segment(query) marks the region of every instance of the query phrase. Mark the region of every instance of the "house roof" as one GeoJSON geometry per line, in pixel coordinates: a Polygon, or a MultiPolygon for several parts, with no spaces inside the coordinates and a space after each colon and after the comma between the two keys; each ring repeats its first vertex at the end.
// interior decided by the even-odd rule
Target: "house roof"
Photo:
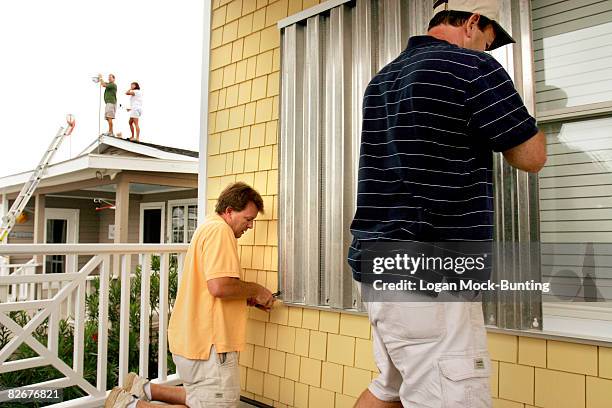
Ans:
{"type": "Polygon", "coordinates": [[[145,156],[163,159],[194,160],[198,158],[198,152],[189,150],[149,143],[132,141],[125,139],[109,136],[102,136],[97,140],[93,141],[81,154],[87,154],[96,152],[102,154],[107,150],[112,147],[145,156]]]}
{"type": "Polygon", "coordinates": [[[190,157],[197,158],[199,157],[199,153],[196,151],[189,150],[160,145],[149,143],[137,141],[128,141],[129,143],[133,143],[142,145],[154,148],[165,152],[174,153],[190,157]]]}
{"type": "MultiPolygon", "coordinates": [[[[198,153],[193,151],[141,142],[133,142],[113,137],[104,136],[91,143],[78,157],[49,165],[40,183],[40,188],[94,178],[97,172],[104,170],[116,173],[124,170],[147,172],[198,174],[198,153]]],[[[32,171],[0,177],[0,193],[13,193],[20,190],[21,186],[31,177],[32,171]]]]}

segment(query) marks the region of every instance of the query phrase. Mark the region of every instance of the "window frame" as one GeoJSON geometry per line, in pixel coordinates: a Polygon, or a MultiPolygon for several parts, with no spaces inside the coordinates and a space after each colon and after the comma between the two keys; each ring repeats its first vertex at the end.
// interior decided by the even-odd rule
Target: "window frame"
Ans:
{"type": "Polygon", "coordinates": [[[172,222],[172,211],[173,207],[177,207],[182,206],[184,209],[184,227],[183,225],[184,240],[185,241],[181,243],[189,243],[188,232],[188,206],[196,206],[196,224],[197,222],[197,215],[198,201],[196,197],[192,199],[184,199],[168,200],[167,203],[168,207],[167,216],[167,231],[166,242],[170,243],[174,243],[172,233],[173,233],[172,222]]]}
{"type": "MultiPolygon", "coordinates": [[[[552,316],[558,320],[558,326],[567,327],[567,337],[591,337],[595,335],[585,333],[577,334],[575,330],[571,330],[577,324],[590,333],[596,332],[602,321],[612,322],[612,304],[607,302],[609,306],[603,306],[599,303],[591,304],[559,303],[561,304],[543,302],[542,307],[542,318],[546,320],[546,316],[552,316]]],[[[535,112],[535,96],[536,92],[535,73],[535,65],[533,61],[533,40],[531,36],[533,34],[531,12],[529,18],[529,45],[531,49],[533,79],[531,84],[534,97],[534,116],[539,124],[551,124],[556,123],[561,124],[571,122],[586,121],[603,117],[612,117],[612,100],[573,106],[539,112],[535,112]]],[[[532,192],[534,200],[539,200],[539,188],[532,192]]],[[[610,334],[606,339],[612,339],[612,330],[609,330],[610,334]]],[[[537,222],[540,223],[539,210],[537,216],[537,222]]]]}

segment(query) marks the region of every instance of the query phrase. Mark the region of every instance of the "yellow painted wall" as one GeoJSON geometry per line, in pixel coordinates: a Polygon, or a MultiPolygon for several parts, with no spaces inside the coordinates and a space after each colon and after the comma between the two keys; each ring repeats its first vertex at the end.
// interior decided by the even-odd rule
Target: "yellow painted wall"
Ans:
{"type": "MultiPolygon", "coordinates": [[[[244,181],[255,187],[264,197],[266,213],[258,218],[253,229],[240,238],[241,261],[249,280],[258,282],[273,290],[277,289],[278,147],[280,37],[276,22],[280,19],[317,4],[319,0],[214,0],[212,17],[208,163],[208,208],[210,212],[221,189],[231,182],[244,181]]],[[[242,389],[244,396],[278,407],[349,408],[377,371],[372,358],[370,328],[366,317],[294,307],[279,306],[270,315],[251,308],[247,331],[247,349],[240,355],[242,389]]],[[[495,408],[608,408],[612,407],[612,348],[567,343],[490,333],[489,341],[494,370],[491,380],[495,408]]]]}

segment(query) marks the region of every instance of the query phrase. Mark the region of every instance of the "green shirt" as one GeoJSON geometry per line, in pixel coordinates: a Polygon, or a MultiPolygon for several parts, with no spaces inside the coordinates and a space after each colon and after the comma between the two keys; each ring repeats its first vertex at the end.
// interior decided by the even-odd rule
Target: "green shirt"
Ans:
{"type": "Polygon", "coordinates": [[[106,87],[104,94],[104,99],[105,103],[111,103],[116,104],[117,100],[116,94],[117,92],[117,88],[116,84],[112,83],[108,83],[107,82],[106,87]]]}

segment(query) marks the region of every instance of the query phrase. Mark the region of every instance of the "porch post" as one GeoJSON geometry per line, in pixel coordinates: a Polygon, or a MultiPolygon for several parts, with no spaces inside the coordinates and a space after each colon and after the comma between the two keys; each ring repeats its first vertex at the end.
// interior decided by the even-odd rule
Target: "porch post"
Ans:
{"type": "Polygon", "coordinates": [[[38,244],[42,244],[46,242],[44,234],[45,226],[45,214],[46,196],[42,194],[36,194],[34,197],[35,210],[34,223],[34,230],[33,243],[38,244]]]}
{"type": "Polygon", "coordinates": [[[115,207],[115,230],[114,243],[128,243],[128,227],[129,205],[129,181],[121,175],[117,175],[119,179],[116,186],[115,207]]]}
{"type": "MultiPolygon", "coordinates": [[[[0,205],[0,220],[1,220],[8,214],[9,210],[8,196],[5,192],[1,195],[2,201],[0,205]]],[[[0,244],[4,244],[8,243],[8,235],[4,240],[0,241],[0,244]]]]}
{"type": "MultiPolygon", "coordinates": [[[[129,202],[129,179],[120,173],[117,177],[116,191],[115,196],[115,228],[114,243],[127,243],[128,239],[129,202]]],[[[117,254],[113,256],[113,277],[120,277],[121,255],[117,254]]]]}
{"type": "MultiPolygon", "coordinates": [[[[120,317],[119,328],[120,335],[119,340],[119,383],[123,384],[128,373],[129,339],[130,291],[131,285],[130,281],[131,265],[131,255],[126,254],[122,256],[119,252],[113,255],[113,277],[121,279],[120,317]]],[[[116,185],[115,206],[115,229],[114,244],[127,243],[128,239],[129,203],[129,188],[130,182],[129,177],[124,174],[120,174],[116,185]]]]}
{"type": "Polygon", "coordinates": [[[3,217],[8,214],[9,209],[8,202],[8,197],[6,193],[3,193],[1,197],[2,197],[2,201],[0,205],[0,218],[3,217]]]}
{"type": "MultiPolygon", "coordinates": [[[[34,197],[34,204],[35,208],[34,215],[34,223],[33,244],[43,244],[46,242],[45,231],[45,216],[46,196],[43,194],[36,194],[34,197]]],[[[35,263],[42,264],[44,260],[44,256],[38,255],[35,258],[35,263]]],[[[43,267],[39,265],[36,269],[36,273],[42,273],[43,267]]]]}

